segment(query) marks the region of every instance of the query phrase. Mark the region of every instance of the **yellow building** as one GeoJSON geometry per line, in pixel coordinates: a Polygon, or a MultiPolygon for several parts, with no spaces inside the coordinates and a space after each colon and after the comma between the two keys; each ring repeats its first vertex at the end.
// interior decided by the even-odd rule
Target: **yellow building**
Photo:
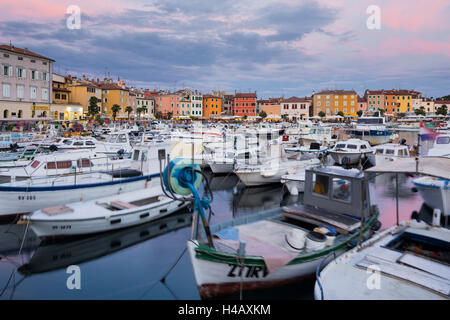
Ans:
{"type": "Polygon", "coordinates": [[[120,84],[112,83],[112,79],[106,79],[105,81],[99,84],[99,86],[102,90],[102,112],[111,117],[112,117],[112,106],[116,104],[121,107],[120,111],[116,114],[116,118],[128,119],[128,115],[126,112],[126,107],[131,105],[129,90],[125,87],[123,82],[119,85],[120,84]]]}
{"type": "MultiPolygon", "coordinates": [[[[52,102],[51,109],[48,110],[51,117],[56,120],[78,120],[82,118],[83,114],[83,107],[78,103],[71,103],[71,92],[68,88],[68,84],[65,77],[57,74],[53,74],[52,77],[53,88],[52,89],[52,102]]],[[[40,106],[36,106],[35,111],[43,110],[40,106]]]]}
{"type": "Polygon", "coordinates": [[[401,113],[407,113],[412,111],[412,95],[408,93],[401,90],[397,90],[396,92],[395,99],[398,104],[398,112],[401,113]]]}
{"type": "Polygon", "coordinates": [[[436,110],[435,105],[435,101],[429,98],[424,98],[421,104],[421,107],[424,107],[424,109],[427,114],[431,113],[435,113],[436,110]]]}
{"type": "Polygon", "coordinates": [[[97,97],[98,101],[97,105],[102,109],[102,91],[98,85],[94,82],[86,79],[79,80],[75,78],[68,76],[68,83],[67,87],[70,91],[69,99],[69,103],[83,107],[83,113],[86,114],[88,113],[89,102],[92,96],[97,97]]]}
{"type": "Polygon", "coordinates": [[[210,95],[206,94],[208,95],[203,95],[203,117],[209,117],[214,116],[221,115],[222,102],[222,98],[217,96],[210,95]]]}
{"type": "Polygon", "coordinates": [[[344,90],[326,90],[318,93],[314,94],[313,99],[314,115],[316,116],[322,111],[328,116],[337,115],[340,111],[346,116],[357,116],[357,93],[353,90],[348,91],[344,90]]]}

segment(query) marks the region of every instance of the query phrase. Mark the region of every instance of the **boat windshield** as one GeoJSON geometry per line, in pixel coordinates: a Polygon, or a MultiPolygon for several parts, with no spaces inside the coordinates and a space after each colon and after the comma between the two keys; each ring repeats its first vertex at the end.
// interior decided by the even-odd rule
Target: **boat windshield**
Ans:
{"type": "Polygon", "coordinates": [[[383,118],[360,118],[357,120],[357,124],[383,124],[383,118]]]}
{"type": "Polygon", "coordinates": [[[336,148],[344,148],[347,146],[344,144],[338,144],[337,143],[336,148]]]}
{"type": "Polygon", "coordinates": [[[349,149],[357,149],[357,145],[348,144],[347,147],[349,149]]]}
{"type": "Polygon", "coordinates": [[[117,139],[117,135],[111,135],[108,140],[109,143],[115,143],[117,139]]]}
{"type": "Polygon", "coordinates": [[[446,136],[444,137],[438,137],[436,141],[436,144],[450,144],[450,137],[446,137],[446,136]]]}

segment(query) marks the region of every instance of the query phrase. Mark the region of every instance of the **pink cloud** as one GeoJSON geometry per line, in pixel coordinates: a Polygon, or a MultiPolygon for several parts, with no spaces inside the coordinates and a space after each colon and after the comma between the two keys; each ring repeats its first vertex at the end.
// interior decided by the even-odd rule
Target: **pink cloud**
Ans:
{"type": "Polygon", "coordinates": [[[393,56],[413,54],[441,54],[450,57],[450,43],[447,41],[437,42],[428,40],[420,39],[389,38],[387,41],[383,42],[377,50],[376,56],[393,56]]]}
{"type": "Polygon", "coordinates": [[[450,4],[448,0],[417,0],[415,1],[393,1],[381,6],[381,17],[382,25],[385,25],[395,30],[402,30],[410,32],[418,32],[426,30],[448,29],[447,18],[444,12],[450,8],[450,4]]]}

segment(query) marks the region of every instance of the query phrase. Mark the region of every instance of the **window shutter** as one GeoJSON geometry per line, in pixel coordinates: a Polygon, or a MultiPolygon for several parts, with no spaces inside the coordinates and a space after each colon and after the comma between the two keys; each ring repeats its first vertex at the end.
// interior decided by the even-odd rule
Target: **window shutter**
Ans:
{"type": "Polygon", "coordinates": [[[19,78],[19,67],[16,67],[16,77],[19,78]]]}
{"type": "Polygon", "coordinates": [[[9,71],[9,76],[13,76],[13,69],[10,65],[10,67],[8,67],[9,71]]]}
{"type": "Polygon", "coordinates": [[[27,75],[26,69],[23,69],[22,75],[25,80],[26,78],[26,73],[27,75]]]}

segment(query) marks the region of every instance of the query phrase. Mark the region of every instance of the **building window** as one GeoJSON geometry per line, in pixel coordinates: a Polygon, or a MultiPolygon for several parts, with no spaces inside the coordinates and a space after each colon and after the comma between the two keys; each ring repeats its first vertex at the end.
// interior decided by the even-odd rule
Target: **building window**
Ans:
{"type": "Polygon", "coordinates": [[[16,67],[16,74],[17,78],[26,78],[26,70],[24,68],[20,67],[16,67]]]}
{"type": "Polygon", "coordinates": [[[7,65],[2,65],[2,75],[5,76],[11,76],[12,74],[12,67],[7,65]]]}
{"type": "Polygon", "coordinates": [[[50,80],[49,79],[48,72],[42,72],[42,74],[41,72],[42,76],[41,80],[46,81],[50,80]]]}
{"type": "Polygon", "coordinates": [[[24,86],[22,85],[17,85],[17,98],[24,98],[24,86]]]}
{"type": "Polygon", "coordinates": [[[3,86],[3,97],[11,97],[11,88],[10,84],[4,83],[3,86]]]}
{"type": "Polygon", "coordinates": [[[37,80],[38,78],[38,71],[34,70],[31,70],[31,79],[33,80],[37,80]]]}

